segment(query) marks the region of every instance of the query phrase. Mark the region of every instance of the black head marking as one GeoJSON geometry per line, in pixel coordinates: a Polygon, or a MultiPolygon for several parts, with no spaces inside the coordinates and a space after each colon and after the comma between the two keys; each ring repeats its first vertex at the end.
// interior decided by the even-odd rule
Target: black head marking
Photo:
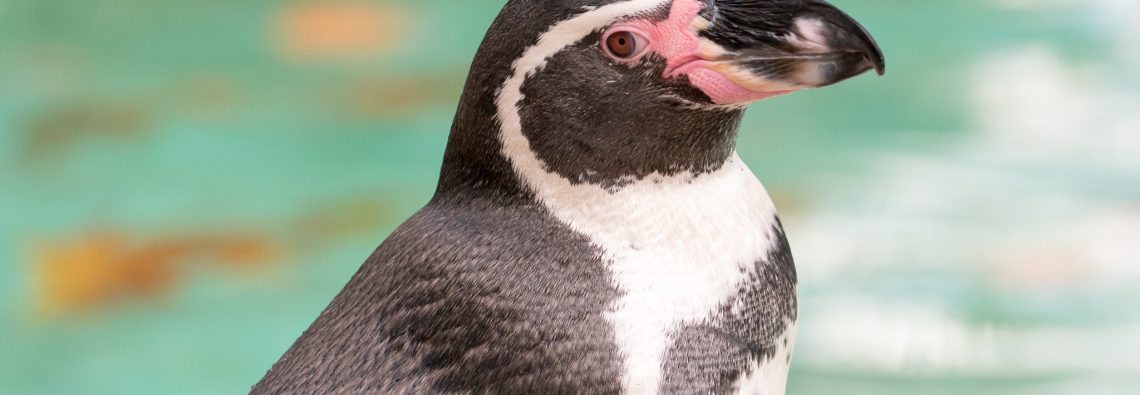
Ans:
{"type": "Polygon", "coordinates": [[[707,102],[707,97],[683,80],[666,80],[661,78],[665,65],[665,60],[654,54],[634,65],[619,65],[606,58],[598,49],[599,34],[594,34],[577,44],[567,48],[549,60],[543,71],[528,79],[522,89],[524,96],[520,108],[523,130],[537,156],[554,172],[574,182],[585,182],[613,187],[654,174],[671,175],[682,172],[698,174],[718,169],[732,154],[742,110],[693,108],[694,103],[707,102]]]}
{"type": "MultiPolygon", "coordinates": [[[[735,149],[735,136],[743,110],[735,108],[710,108],[710,99],[683,79],[663,79],[665,60],[653,54],[634,64],[621,64],[606,57],[600,46],[603,25],[580,41],[571,44],[547,60],[546,65],[525,80],[521,90],[524,96],[518,107],[524,133],[537,157],[552,171],[574,182],[587,182],[612,188],[654,174],[671,175],[683,172],[698,174],[718,169],[735,149]]],[[[481,180],[480,188],[503,185],[514,191],[520,189],[508,161],[502,156],[495,100],[504,82],[513,74],[512,64],[551,26],[615,1],[511,1],[490,29],[475,59],[457,115],[444,164],[440,190],[471,186],[471,180],[481,180]]],[[[669,1],[632,17],[659,20],[668,17],[669,1]]]]}

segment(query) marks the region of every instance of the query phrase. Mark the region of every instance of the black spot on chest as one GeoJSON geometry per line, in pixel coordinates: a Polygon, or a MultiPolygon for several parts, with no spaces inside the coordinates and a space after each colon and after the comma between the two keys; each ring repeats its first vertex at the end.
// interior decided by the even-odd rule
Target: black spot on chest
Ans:
{"type": "Polygon", "coordinates": [[[685,325],[673,334],[672,343],[666,353],[663,365],[662,393],[671,394],[711,393],[724,394],[734,391],[733,385],[745,374],[755,360],[761,362],[775,358],[778,349],[785,346],[783,336],[790,322],[797,320],[796,273],[788,242],[778,219],[774,228],[775,242],[773,251],[756,263],[756,271],[740,287],[735,296],[724,303],[704,321],[685,325]]]}

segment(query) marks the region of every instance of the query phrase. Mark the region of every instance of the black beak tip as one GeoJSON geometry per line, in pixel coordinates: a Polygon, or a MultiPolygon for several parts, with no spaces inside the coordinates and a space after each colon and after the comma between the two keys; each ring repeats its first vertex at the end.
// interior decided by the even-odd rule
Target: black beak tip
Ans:
{"type": "Polygon", "coordinates": [[[852,17],[834,6],[822,0],[809,0],[813,13],[820,16],[836,28],[836,36],[832,44],[836,47],[849,51],[862,53],[869,67],[874,69],[879,76],[885,75],[886,69],[885,55],[869,31],[860,23],[852,17]]]}
{"type": "Polygon", "coordinates": [[[881,76],[885,75],[886,71],[886,63],[884,54],[878,45],[872,37],[864,31],[865,36],[868,42],[868,50],[865,55],[867,59],[871,64],[878,75],[881,76]]]}
{"type": "Polygon", "coordinates": [[[853,24],[858,28],[858,36],[864,48],[864,54],[866,58],[878,75],[883,76],[886,72],[886,62],[883,52],[872,35],[868,32],[864,26],[852,20],[853,24]]]}
{"type": "Polygon", "coordinates": [[[882,54],[874,53],[868,53],[866,58],[870,65],[879,76],[884,76],[886,72],[886,68],[885,61],[882,54]]]}

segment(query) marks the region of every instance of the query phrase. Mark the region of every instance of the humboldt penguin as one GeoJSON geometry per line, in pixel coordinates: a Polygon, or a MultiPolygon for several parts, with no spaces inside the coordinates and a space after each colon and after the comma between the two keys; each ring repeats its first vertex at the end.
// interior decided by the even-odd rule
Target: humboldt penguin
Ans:
{"type": "Polygon", "coordinates": [[[802,89],[826,86],[872,70],[884,73],[884,57],[870,34],[851,17],[823,0],[509,0],[489,29],[475,57],[453,123],[435,196],[381,244],[331,303],[253,389],[254,394],[498,393],[513,394],[784,394],[796,334],[798,277],[778,215],[765,189],[737,154],[735,142],[742,115],[748,103],[802,89]]]}

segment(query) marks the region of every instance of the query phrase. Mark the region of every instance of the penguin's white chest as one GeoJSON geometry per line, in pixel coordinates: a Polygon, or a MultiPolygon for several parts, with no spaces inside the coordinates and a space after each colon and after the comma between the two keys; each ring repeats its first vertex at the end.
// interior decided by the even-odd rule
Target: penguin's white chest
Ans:
{"type": "Polygon", "coordinates": [[[682,325],[708,319],[716,309],[736,295],[741,285],[755,269],[756,262],[766,256],[773,247],[776,212],[764,188],[749,169],[735,156],[719,170],[708,174],[648,177],[615,191],[608,191],[596,186],[554,182],[537,189],[540,200],[561,221],[590,238],[604,253],[613,277],[623,294],[609,315],[624,361],[623,385],[627,393],[656,393],[661,379],[663,358],[670,343],[671,333],[682,325]]]}

